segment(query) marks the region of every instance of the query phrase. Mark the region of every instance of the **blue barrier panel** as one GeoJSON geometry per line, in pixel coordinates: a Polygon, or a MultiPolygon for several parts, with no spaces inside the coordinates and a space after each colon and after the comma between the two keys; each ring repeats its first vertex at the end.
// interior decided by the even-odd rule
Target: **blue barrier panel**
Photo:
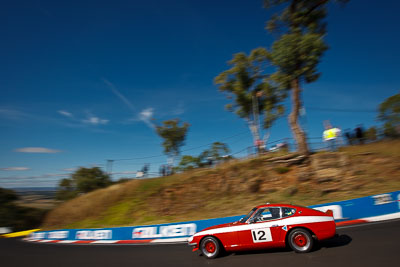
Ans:
{"type": "Polygon", "coordinates": [[[321,209],[324,210],[329,209],[333,210],[336,223],[349,220],[355,220],[363,218],[379,216],[400,212],[400,191],[396,191],[394,192],[376,195],[365,197],[349,200],[317,205],[311,206],[311,208],[321,209]]]}
{"type": "MultiPolygon", "coordinates": [[[[38,240],[76,240],[80,241],[91,240],[129,240],[133,241],[154,240],[164,241],[181,239],[182,241],[196,233],[210,226],[237,221],[245,215],[236,216],[204,220],[165,224],[124,227],[93,229],[65,229],[61,230],[37,232],[30,235],[30,238],[38,240]]],[[[400,213],[400,191],[388,193],[348,200],[317,205],[309,206],[313,208],[324,211],[329,209],[333,211],[334,217],[336,222],[348,221],[397,213],[400,213]]]]}

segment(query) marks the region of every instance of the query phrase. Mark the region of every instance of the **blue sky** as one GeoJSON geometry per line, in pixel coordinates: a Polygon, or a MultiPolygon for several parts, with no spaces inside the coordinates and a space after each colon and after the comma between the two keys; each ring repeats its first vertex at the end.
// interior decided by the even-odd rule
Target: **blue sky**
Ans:
{"type": "MultiPolygon", "coordinates": [[[[262,8],[262,0],[176,1],[15,1],[3,2],[0,12],[0,159],[0,187],[52,186],[79,166],[89,167],[97,165],[104,168],[107,159],[139,158],[162,155],[161,140],[151,127],[150,118],[154,118],[157,123],[167,119],[178,118],[191,124],[185,145],[183,154],[197,155],[214,141],[225,141],[234,153],[252,144],[251,135],[244,121],[223,109],[228,102],[213,83],[213,78],[228,67],[226,63],[234,53],[243,51],[247,53],[252,49],[261,46],[269,47],[273,39],[263,28],[271,12],[262,8]]],[[[386,98],[399,92],[400,38],[398,32],[399,19],[397,13],[400,7],[399,1],[354,0],[344,7],[330,6],[326,40],[330,47],[319,66],[322,76],[317,82],[304,86],[303,98],[307,112],[306,124],[309,137],[320,137],[323,130],[322,120],[328,120],[344,129],[353,128],[361,122],[366,127],[378,124],[374,110],[386,98]]],[[[159,165],[167,162],[164,156],[115,162],[113,166],[114,177],[131,176],[146,163],[151,163],[151,172],[157,172],[159,165]]],[[[291,136],[285,115],[271,129],[271,141],[291,136]]]]}

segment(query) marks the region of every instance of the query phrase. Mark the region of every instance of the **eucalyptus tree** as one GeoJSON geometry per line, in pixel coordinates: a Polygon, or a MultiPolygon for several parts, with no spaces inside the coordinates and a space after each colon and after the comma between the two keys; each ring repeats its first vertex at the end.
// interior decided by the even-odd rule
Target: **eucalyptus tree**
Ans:
{"type": "Polygon", "coordinates": [[[331,2],[339,2],[344,3],[349,1],[347,0],[264,0],[264,4],[265,8],[276,8],[279,12],[274,14],[267,23],[267,30],[272,33],[277,34],[278,38],[273,42],[269,57],[272,63],[278,69],[275,73],[271,75],[271,79],[277,83],[281,89],[291,92],[292,104],[292,110],[288,117],[289,123],[294,136],[298,145],[298,151],[303,154],[308,154],[309,150],[306,139],[306,135],[298,121],[300,110],[302,106],[301,95],[303,88],[303,84],[314,82],[320,77],[320,73],[318,73],[317,66],[323,54],[329,48],[323,39],[326,34],[326,27],[327,5],[331,2]]]}
{"type": "Polygon", "coordinates": [[[180,153],[180,147],[184,145],[184,143],[190,124],[185,122],[180,125],[179,119],[170,120],[164,121],[163,120],[162,125],[156,126],[156,132],[163,140],[164,153],[173,161],[180,153]]]}
{"type": "Polygon", "coordinates": [[[243,52],[234,54],[232,59],[228,63],[231,67],[227,70],[219,74],[213,81],[219,86],[219,91],[227,93],[228,99],[232,99],[232,103],[226,105],[227,110],[235,113],[246,121],[250,129],[255,145],[260,139],[260,117],[263,118],[263,128],[270,128],[272,124],[278,117],[282,115],[284,110],[281,101],[284,97],[270,81],[267,70],[270,66],[269,59],[269,52],[264,48],[258,48],[251,51],[249,55],[243,52]]]}
{"type": "Polygon", "coordinates": [[[383,128],[383,132],[386,137],[400,137],[399,127],[400,129],[400,93],[392,96],[388,98],[379,105],[379,110],[378,119],[384,123],[383,128]]]}

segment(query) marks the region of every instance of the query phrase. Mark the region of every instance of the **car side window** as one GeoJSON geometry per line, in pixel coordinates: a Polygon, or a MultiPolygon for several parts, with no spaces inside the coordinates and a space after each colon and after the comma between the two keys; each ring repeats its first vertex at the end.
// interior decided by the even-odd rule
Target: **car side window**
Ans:
{"type": "Polygon", "coordinates": [[[294,215],[296,213],[296,209],[294,208],[283,207],[282,210],[282,217],[288,217],[294,215]]]}
{"type": "Polygon", "coordinates": [[[260,208],[256,213],[254,216],[256,222],[265,221],[276,219],[279,219],[280,217],[280,208],[278,207],[271,207],[269,208],[260,208]]]}

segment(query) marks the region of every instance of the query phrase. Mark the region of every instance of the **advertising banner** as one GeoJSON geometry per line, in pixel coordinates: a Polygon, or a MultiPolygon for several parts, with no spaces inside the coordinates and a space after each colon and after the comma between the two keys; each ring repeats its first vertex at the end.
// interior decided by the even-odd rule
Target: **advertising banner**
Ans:
{"type": "MultiPolygon", "coordinates": [[[[141,226],[122,227],[98,229],[68,229],[36,232],[31,234],[28,239],[32,241],[62,243],[164,243],[169,243],[184,242],[191,236],[197,232],[214,225],[233,222],[238,220],[245,215],[238,216],[219,218],[204,220],[165,224],[141,226]]],[[[388,193],[348,200],[311,206],[309,207],[323,211],[332,210],[337,225],[343,225],[347,224],[400,218],[400,191],[388,193]]]]}

